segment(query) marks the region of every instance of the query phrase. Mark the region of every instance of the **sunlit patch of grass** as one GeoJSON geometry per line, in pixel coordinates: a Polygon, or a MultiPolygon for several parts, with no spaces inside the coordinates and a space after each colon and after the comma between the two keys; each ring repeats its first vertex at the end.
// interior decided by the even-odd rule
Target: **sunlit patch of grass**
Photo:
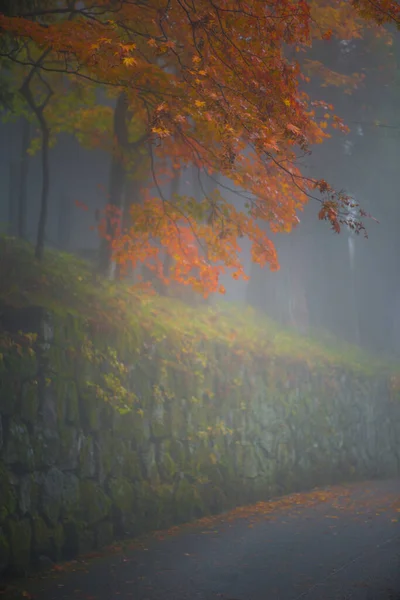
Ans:
{"type": "Polygon", "coordinates": [[[363,371],[394,371],[397,366],[371,356],[358,347],[339,340],[330,334],[314,332],[309,337],[301,336],[280,326],[266,316],[251,309],[225,303],[193,308],[176,299],[138,293],[127,284],[121,283],[116,284],[96,276],[87,263],[70,254],[47,250],[41,263],[35,260],[32,245],[4,236],[0,240],[0,302],[16,307],[39,306],[59,314],[68,314],[100,323],[122,333],[130,329],[157,332],[158,337],[166,336],[175,339],[190,338],[240,347],[260,356],[284,357],[316,366],[326,364],[349,367],[363,371]]]}

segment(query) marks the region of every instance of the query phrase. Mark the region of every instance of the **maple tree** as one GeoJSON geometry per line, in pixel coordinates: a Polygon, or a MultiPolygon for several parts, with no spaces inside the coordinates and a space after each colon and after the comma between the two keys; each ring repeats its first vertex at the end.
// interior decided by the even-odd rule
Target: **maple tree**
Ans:
{"type": "Polygon", "coordinates": [[[235,278],[246,277],[240,259],[240,238],[247,237],[252,243],[252,258],[257,264],[278,268],[277,256],[268,232],[290,232],[298,222],[298,213],[311,197],[322,203],[318,218],[327,220],[338,233],[342,224],[363,232],[363,212],[348,195],[336,192],[326,181],[308,178],[302,173],[299,159],[329,136],[329,128],[347,129],[324,100],[313,100],[304,89],[314,74],[327,78],[332,85],[357,84],[329,71],[306,55],[316,40],[328,42],[332,36],[361,37],[365,28],[374,28],[378,35],[387,35],[381,24],[400,21],[398,3],[386,0],[341,2],[278,0],[263,2],[226,0],[172,1],[151,0],[145,4],[137,1],[90,0],[82,2],[48,2],[22,5],[19,14],[0,13],[1,57],[37,72],[66,74],[72,81],[82,80],[114,89],[118,99],[114,115],[114,184],[110,181],[110,203],[103,222],[103,233],[119,263],[146,264],[166,283],[172,277],[206,294],[221,289],[218,276],[228,268],[235,278]],[[142,189],[141,201],[131,204],[129,227],[122,227],[120,190],[138,141],[146,149],[150,162],[151,182],[142,189]],[[199,198],[183,196],[164,197],[163,185],[188,165],[198,170],[203,180],[214,182],[217,174],[222,177],[215,189],[199,198]],[[126,123],[132,118],[142,125],[142,135],[134,140],[126,123]],[[225,191],[234,191],[240,201],[238,207],[224,198],[225,191]],[[172,259],[167,274],[163,267],[165,254],[172,259]],[[358,219],[352,217],[354,208],[358,208],[358,219]]]}

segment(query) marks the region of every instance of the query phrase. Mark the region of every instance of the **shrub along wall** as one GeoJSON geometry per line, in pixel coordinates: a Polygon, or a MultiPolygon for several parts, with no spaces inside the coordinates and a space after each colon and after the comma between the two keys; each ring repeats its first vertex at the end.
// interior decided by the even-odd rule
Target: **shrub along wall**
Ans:
{"type": "Polygon", "coordinates": [[[0,571],[21,572],[44,556],[57,561],[105,545],[117,538],[159,528],[287,492],[344,480],[397,475],[399,463],[400,410],[387,377],[323,363],[312,367],[305,362],[246,352],[236,344],[157,332],[151,337],[108,336],[88,330],[86,323],[33,309],[1,311],[3,325],[11,334],[0,363],[0,571]]]}

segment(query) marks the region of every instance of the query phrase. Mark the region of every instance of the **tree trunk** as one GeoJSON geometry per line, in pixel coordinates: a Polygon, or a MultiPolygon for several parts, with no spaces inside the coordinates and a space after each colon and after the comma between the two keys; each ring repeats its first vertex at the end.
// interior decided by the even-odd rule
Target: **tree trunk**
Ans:
{"type": "Polygon", "coordinates": [[[8,231],[9,235],[13,236],[17,233],[16,196],[16,192],[15,194],[17,184],[16,169],[15,161],[11,160],[9,166],[9,183],[8,206],[8,231]]]}
{"type": "Polygon", "coordinates": [[[289,242],[290,252],[290,266],[288,271],[289,281],[289,324],[293,327],[300,333],[304,335],[309,331],[309,312],[306,295],[304,273],[305,264],[304,255],[304,249],[299,239],[290,238],[289,242]]]}
{"type": "MultiPolygon", "coordinates": [[[[131,206],[141,203],[140,192],[140,188],[141,182],[127,177],[126,180],[124,192],[122,195],[122,213],[121,215],[122,231],[127,232],[132,227],[131,216],[131,206]]],[[[140,268],[140,267],[133,268],[133,264],[128,264],[122,269],[118,263],[115,267],[115,278],[120,279],[123,277],[129,277],[132,282],[135,283],[136,274],[140,268]]]]}
{"type": "MultiPolygon", "coordinates": [[[[179,192],[179,187],[181,179],[181,172],[177,172],[171,181],[170,196],[170,201],[173,202],[173,196],[179,192]]],[[[163,273],[164,277],[168,278],[173,262],[171,255],[164,251],[163,269],[163,273]]],[[[163,295],[167,295],[168,285],[161,281],[159,283],[159,293],[163,295]]]]}
{"type": "Polygon", "coordinates": [[[60,197],[58,212],[58,223],[57,230],[58,234],[57,236],[59,245],[62,250],[68,250],[70,245],[71,233],[71,207],[72,205],[70,199],[66,195],[62,194],[60,197]]]}
{"type": "Polygon", "coordinates": [[[26,239],[27,235],[26,227],[27,205],[27,191],[28,177],[29,157],[28,152],[30,141],[30,122],[25,118],[22,123],[21,149],[20,164],[20,178],[19,187],[18,210],[18,236],[23,239],[26,239]]]}
{"type": "Polygon", "coordinates": [[[48,206],[49,184],[50,180],[49,173],[49,144],[50,132],[43,118],[40,123],[42,131],[42,145],[41,160],[42,182],[41,201],[35,252],[35,257],[42,261],[45,243],[45,234],[47,222],[48,210],[48,206]]]}
{"type": "Polygon", "coordinates": [[[45,244],[45,240],[48,210],[48,202],[50,178],[49,165],[49,154],[50,132],[44,113],[46,107],[54,92],[47,81],[40,77],[41,81],[47,90],[47,97],[38,105],[32,93],[30,86],[39,66],[40,66],[51,49],[46,49],[38,60],[34,68],[29,72],[20,89],[20,92],[35,115],[39,124],[42,136],[41,164],[42,178],[42,184],[40,210],[35,250],[35,256],[38,260],[42,260],[45,244]]]}
{"type": "Polygon", "coordinates": [[[266,275],[265,270],[261,269],[260,266],[252,261],[250,267],[250,277],[247,285],[246,294],[246,303],[254,308],[258,310],[266,311],[266,301],[265,297],[266,293],[266,275]]]}
{"type": "MultiPolygon", "coordinates": [[[[108,206],[111,210],[122,209],[123,192],[126,184],[127,175],[124,157],[124,152],[128,144],[128,129],[127,125],[128,109],[128,105],[126,93],[122,92],[118,97],[114,111],[114,139],[115,143],[111,159],[108,192],[108,206]]],[[[108,239],[102,239],[100,243],[99,260],[99,269],[102,274],[110,275],[112,255],[111,243],[114,235],[114,226],[112,222],[113,215],[106,214],[106,235],[108,239]]]]}

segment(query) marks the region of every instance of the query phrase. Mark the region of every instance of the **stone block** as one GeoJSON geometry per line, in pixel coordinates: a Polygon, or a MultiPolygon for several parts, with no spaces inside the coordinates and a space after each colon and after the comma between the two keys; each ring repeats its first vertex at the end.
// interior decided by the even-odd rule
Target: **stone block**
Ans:
{"type": "Polygon", "coordinates": [[[21,575],[25,573],[29,567],[31,556],[31,547],[32,531],[30,521],[27,519],[16,520],[16,519],[11,518],[6,521],[4,527],[8,540],[10,552],[9,565],[11,572],[17,575],[21,575]]]}
{"type": "Polygon", "coordinates": [[[0,526],[0,575],[5,571],[6,571],[9,565],[10,557],[10,549],[8,540],[3,529],[0,526]]]}
{"type": "Polygon", "coordinates": [[[102,488],[96,483],[90,480],[80,481],[80,501],[82,520],[89,525],[95,524],[105,519],[110,516],[111,505],[111,501],[102,488]]]}
{"type": "Polygon", "coordinates": [[[59,519],[63,503],[64,474],[56,467],[52,467],[44,476],[40,494],[40,504],[41,512],[48,522],[55,526],[59,519]]]}
{"type": "Polygon", "coordinates": [[[6,464],[23,471],[33,471],[35,462],[34,459],[34,451],[28,430],[25,424],[16,418],[10,420],[8,431],[7,441],[3,451],[3,459],[6,464]]]}

